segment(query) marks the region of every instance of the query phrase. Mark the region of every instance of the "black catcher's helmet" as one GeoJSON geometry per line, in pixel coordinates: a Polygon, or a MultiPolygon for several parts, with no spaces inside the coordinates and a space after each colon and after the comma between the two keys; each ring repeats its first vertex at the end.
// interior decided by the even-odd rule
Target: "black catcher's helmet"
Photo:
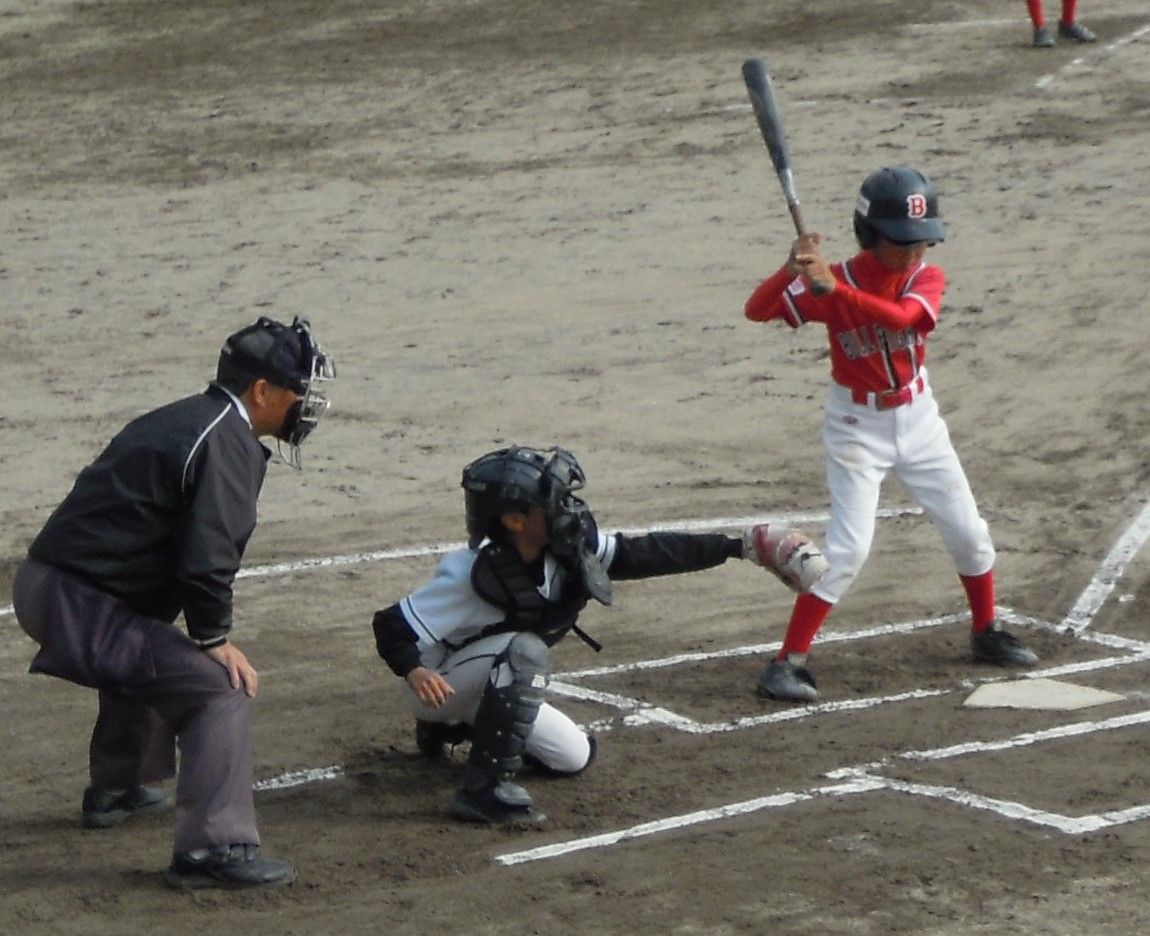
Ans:
{"type": "Polygon", "coordinates": [[[870,249],[878,243],[879,235],[894,243],[941,242],[945,240],[945,230],[940,216],[937,192],[928,178],[918,170],[904,165],[879,169],[867,176],[861,187],[854,214],[854,231],[862,249],[870,249]]]}
{"type": "Polygon", "coordinates": [[[573,494],[585,485],[585,475],[575,456],[565,449],[554,447],[545,450],[512,446],[482,456],[464,468],[462,478],[465,497],[466,523],[470,548],[477,548],[484,538],[499,539],[502,534],[501,516],[508,511],[525,511],[534,506],[545,506],[553,541],[567,539],[566,518],[575,517],[581,539],[582,523],[577,519],[588,513],[583,502],[573,494]]]}

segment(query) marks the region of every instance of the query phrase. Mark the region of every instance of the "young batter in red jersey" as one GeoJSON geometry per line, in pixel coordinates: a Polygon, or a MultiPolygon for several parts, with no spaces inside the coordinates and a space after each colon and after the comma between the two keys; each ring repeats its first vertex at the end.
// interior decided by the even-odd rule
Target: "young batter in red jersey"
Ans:
{"type": "Polygon", "coordinates": [[[767,696],[788,701],[812,701],[819,697],[805,659],[816,634],[838,600],[842,598],[870,553],[882,481],[893,471],[939,531],[961,578],[972,614],[972,648],[975,660],[1003,665],[1034,665],[1038,657],[996,623],[993,568],[995,549],[934,398],[925,366],[926,340],[937,324],[945,280],[943,270],[923,261],[928,249],[946,238],[934,185],[920,172],[904,165],[874,171],[863,183],[854,212],[854,228],[861,250],[849,260],[829,266],[822,257],[818,233],[796,238],[786,263],[757,288],[746,304],[745,317],[760,323],[780,319],[793,328],[812,322],[827,327],[832,370],[826,401],[823,435],[831,510],[824,551],[830,568],[811,592],[797,598],[780,652],[759,677],[759,690],[767,696]]]}

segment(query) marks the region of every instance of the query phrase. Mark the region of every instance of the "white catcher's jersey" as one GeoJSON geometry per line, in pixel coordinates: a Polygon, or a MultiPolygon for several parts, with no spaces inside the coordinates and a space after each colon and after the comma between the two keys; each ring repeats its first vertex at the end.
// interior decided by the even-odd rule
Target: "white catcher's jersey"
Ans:
{"type": "MultiPolygon", "coordinates": [[[[457,648],[476,638],[484,629],[504,620],[505,612],[480,598],[471,586],[471,571],[480,549],[463,549],[448,554],[441,560],[432,579],[399,602],[400,610],[417,636],[420,654],[441,643],[450,648],[457,648]]],[[[544,576],[537,590],[546,598],[561,594],[565,572],[551,553],[544,555],[544,576]]],[[[609,570],[615,555],[617,541],[615,535],[598,533],[595,556],[605,570],[609,570]]]]}

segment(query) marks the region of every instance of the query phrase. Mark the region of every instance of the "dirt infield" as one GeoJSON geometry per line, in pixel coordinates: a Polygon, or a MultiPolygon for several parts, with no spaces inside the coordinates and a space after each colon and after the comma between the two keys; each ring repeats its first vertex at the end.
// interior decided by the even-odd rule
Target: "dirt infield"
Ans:
{"type": "Polygon", "coordinates": [[[256,719],[258,802],[267,851],[298,863],[299,881],[280,893],[179,895],[162,888],[171,818],[152,817],[100,834],[78,828],[94,694],[25,672],[33,647],[1,606],[0,930],[7,933],[254,933],[1023,934],[1135,933],[1149,930],[1150,675],[1150,419],[1144,267],[1150,235],[1150,18],[1139,0],[1081,4],[1099,43],[1034,51],[1022,2],[601,0],[326,0],[14,0],[0,15],[0,274],[7,348],[0,413],[0,607],[27,542],[103,442],[132,415],[204,386],[223,336],[260,314],[307,314],[341,366],[330,417],[305,450],[305,473],[272,468],[238,592],[236,640],[262,672],[256,719]],[[741,314],[750,289],[785,258],[791,225],[747,103],[738,67],[749,54],[770,58],[788,126],[806,216],[838,259],[853,249],[848,220],[861,177],[882,164],[915,163],[938,181],[950,236],[935,254],[950,283],[929,359],[931,378],[996,542],[1002,612],[1042,656],[1041,675],[1122,693],[1123,701],[1070,713],[963,708],[973,687],[1003,675],[968,662],[961,589],[936,534],[891,481],[872,558],[814,648],[824,705],[796,710],[758,699],[754,679],[787,620],[789,595],[747,563],[669,580],[619,585],[617,606],[584,615],[603,653],[570,639],[556,650],[555,702],[600,733],[600,756],[587,774],[566,782],[526,776],[549,826],[520,832],[462,827],[445,816],[463,758],[431,768],[418,758],[396,680],[373,652],[370,615],[426,579],[440,550],[463,539],[459,468],[504,442],[569,445],[589,470],[589,498],[604,527],[728,526],[748,517],[788,517],[821,537],[826,506],[818,428],[827,367],[823,333],[750,325],[741,314]]]}

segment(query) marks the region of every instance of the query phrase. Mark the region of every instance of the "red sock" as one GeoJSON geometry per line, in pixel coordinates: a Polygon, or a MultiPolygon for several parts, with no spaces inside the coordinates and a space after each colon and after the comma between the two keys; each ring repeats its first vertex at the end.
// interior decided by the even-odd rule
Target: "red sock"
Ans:
{"type": "Polygon", "coordinates": [[[972,615],[972,631],[976,634],[987,629],[995,619],[995,591],[993,569],[977,576],[960,576],[968,601],[972,615]]]}
{"type": "Polygon", "coordinates": [[[1075,22],[1076,12],[1077,0],[1063,0],[1062,7],[1061,22],[1065,25],[1069,25],[1075,22]]]}
{"type": "Polygon", "coordinates": [[[815,636],[832,609],[833,605],[812,594],[802,594],[796,599],[783,643],[776,659],[783,659],[790,654],[807,654],[815,636]]]}
{"type": "Polygon", "coordinates": [[[1042,5],[1042,0],[1027,0],[1028,11],[1033,24],[1036,29],[1044,25],[1045,21],[1042,5]]]}

